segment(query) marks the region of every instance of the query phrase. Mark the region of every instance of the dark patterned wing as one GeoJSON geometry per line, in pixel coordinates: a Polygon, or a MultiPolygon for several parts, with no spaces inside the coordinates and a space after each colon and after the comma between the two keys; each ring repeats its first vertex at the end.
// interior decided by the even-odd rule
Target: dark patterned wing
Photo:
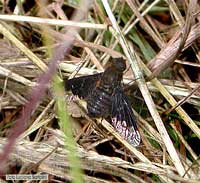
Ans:
{"type": "Polygon", "coordinates": [[[85,98],[87,97],[89,93],[93,90],[95,86],[97,81],[101,78],[102,74],[103,73],[98,73],[98,74],[83,76],[75,78],[69,79],[64,79],[65,86],[65,90],[67,90],[67,91],[71,90],[74,95],[78,95],[79,97],[84,99],[85,98]]]}
{"type": "Polygon", "coordinates": [[[127,97],[124,93],[123,89],[121,87],[117,87],[114,92],[112,100],[112,107],[111,114],[112,122],[111,122],[114,127],[123,137],[125,139],[131,144],[134,146],[138,146],[139,145],[141,140],[139,132],[137,128],[135,116],[134,115],[127,97]]]}

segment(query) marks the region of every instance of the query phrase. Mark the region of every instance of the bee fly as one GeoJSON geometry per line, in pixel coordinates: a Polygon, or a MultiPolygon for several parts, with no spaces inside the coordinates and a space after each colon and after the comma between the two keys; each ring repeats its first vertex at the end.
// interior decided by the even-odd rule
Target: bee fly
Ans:
{"type": "Polygon", "coordinates": [[[71,90],[73,94],[78,96],[83,99],[87,102],[87,109],[89,117],[100,118],[98,117],[104,118],[109,121],[112,125],[128,142],[134,146],[138,146],[140,143],[140,135],[137,128],[136,121],[135,117],[131,108],[131,106],[123,90],[122,83],[123,72],[126,68],[126,64],[124,58],[113,58],[107,67],[104,72],[92,75],[84,76],[71,79],[64,81],[66,91],[71,90]]]}

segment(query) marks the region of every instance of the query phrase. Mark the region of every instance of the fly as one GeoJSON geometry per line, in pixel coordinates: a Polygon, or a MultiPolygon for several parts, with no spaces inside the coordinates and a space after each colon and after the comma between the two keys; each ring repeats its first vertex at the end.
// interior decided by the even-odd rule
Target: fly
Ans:
{"type": "Polygon", "coordinates": [[[73,79],[65,80],[65,87],[66,91],[71,90],[73,94],[78,96],[86,101],[87,107],[88,115],[93,118],[97,118],[101,117],[109,121],[112,125],[128,142],[134,146],[138,146],[141,140],[139,132],[137,127],[136,120],[127,97],[123,91],[122,82],[123,73],[126,68],[126,64],[124,58],[113,58],[112,60],[106,68],[104,72],[92,75],[78,77],[73,79]]]}

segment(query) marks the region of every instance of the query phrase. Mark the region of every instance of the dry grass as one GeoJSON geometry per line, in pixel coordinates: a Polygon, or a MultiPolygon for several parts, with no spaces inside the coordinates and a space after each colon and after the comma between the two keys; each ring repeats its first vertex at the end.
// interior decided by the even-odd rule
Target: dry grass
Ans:
{"type": "MultiPolygon", "coordinates": [[[[68,110],[73,117],[69,117],[73,135],[77,145],[76,150],[80,159],[85,182],[168,182],[172,183],[179,182],[196,183],[200,182],[200,163],[199,159],[200,129],[200,81],[199,38],[200,34],[199,13],[200,4],[195,0],[189,2],[185,1],[144,1],[132,0],[107,2],[106,0],[92,2],[87,5],[77,5],[75,1],[40,4],[39,2],[31,4],[27,1],[22,5],[19,1],[17,5],[10,1],[0,2],[1,7],[0,24],[1,37],[0,42],[0,110],[0,146],[3,154],[9,155],[9,159],[6,164],[5,174],[33,174],[42,172],[49,174],[49,181],[62,182],[71,181],[73,174],[73,167],[77,167],[67,157],[72,156],[70,149],[74,148],[73,143],[66,148],[67,139],[58,120],[60,114],[56,112],[54,105],[57,97],[63,97],[62,93],[56,93],[52,90],[51,81],[53,73],[47,74],[52,63],[58,64],[58,74],[61,78],[92,74],[96,72],[102,72],[107,61],[112,57],[124,57],[127,61],[127,70],[124,76],[124,82],[128,88],[128,94],[137,119],[140,133],[142,137],[142,143],[136,149],[123,139],[106,120],[90,119],[85,112],[85,104],[81,101],[68,103],[68,110]],[[26,109],[28,103],[30,107],[30,115],[25,113],[27,119],[26,130],[21,129],[13,139],[7,140],[12,129],[18,129],[14,125],[26,109]],[[49,77],[40,90],[45,92],[44,96],[35,96],[34,88],[38,89],[41,84],[37,77],[45,78],[45,74],[49,77]],[[3,153],[5,144],[17,141],[13,149],[3,153]],[[35,97],[36,101],[35,106],[30,103],[30,95],[35,97]],[[66,53],[67,48],[72,50],[66,53]],[[72,168],[72,173],[68,171],[72,168]]],[[[4,156],[0,156],[2,163],[4,156]]],[[[6,180],[3,175],[1,181],[6,180]]]]}

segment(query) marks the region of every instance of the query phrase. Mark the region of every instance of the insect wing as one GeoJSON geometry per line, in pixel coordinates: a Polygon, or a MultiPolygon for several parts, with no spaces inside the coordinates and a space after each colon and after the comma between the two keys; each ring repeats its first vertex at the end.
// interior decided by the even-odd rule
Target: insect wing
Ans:
{"type": "Polygon", "coordinates": [[[78,95],[79,98],[83,98],[83,99],[87,97],[90,92],[94,89],[97,81],[101,78],[102,74],[103,73],[100,73],[92,75],[77,77],[78,78],[66,79],[64,81],[65,84],[65,88],[67,91],[71,90],[74,95],[78,95]]]}
{"type": "Polygon", "coordinates": [[[138,146],[139,145],[141,140],[140,135],[137,129],[135,116],[134,115],[129,102],[128,99],[124,93],[122,88],[121,87],[117,87],[114,92],[112,102],[112,108],[111,112],[112,122],[111,122],[114,127],[123,137],[125,139],[131,144],[134,146],[138,146]]]}

